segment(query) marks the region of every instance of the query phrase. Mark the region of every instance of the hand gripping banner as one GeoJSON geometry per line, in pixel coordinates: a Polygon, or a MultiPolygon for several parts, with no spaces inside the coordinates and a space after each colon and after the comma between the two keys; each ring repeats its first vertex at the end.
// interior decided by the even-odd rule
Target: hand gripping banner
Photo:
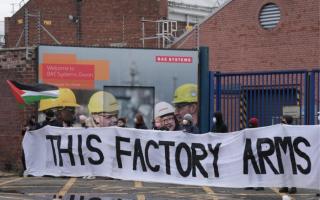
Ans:
{"type": "Polygon", "coordinates": [[[47,175],[80,177],[85,176],[103,176],[127,180],[131,180],[168,183],[225,187],[294,187],[319,189],[320,185],[320,126],[293,126],[279,125],[244,130],[236,132],[222,134],[214,133],[199,134],[195,135],[178,131],[170,132],[113,127],[105,128],[63,128],[47,126],[39,130],[28,132],[25,136],[23,142],[27,168],[26,173],[30,175],[39,176],[47,175]]]}

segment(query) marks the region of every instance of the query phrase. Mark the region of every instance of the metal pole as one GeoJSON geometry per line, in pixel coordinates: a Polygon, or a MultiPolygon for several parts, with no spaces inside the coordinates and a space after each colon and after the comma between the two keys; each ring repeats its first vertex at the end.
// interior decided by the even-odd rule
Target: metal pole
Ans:
{"type": "Polygon", "coordinates": [[[142,17],[142,46],[144,49],[145,45],[145,41],[144,40],[145,36],[145,32],[144,21],[144,17],[142,17]]]}
{"type": "Polygon", "coordinates": [[[201,133],[204,133],[209,132],[210,127],[209,127],[210,114],[209,97],[210,93],[209,84],[209,48],[207,47],[201,47],[199,53],[199,57],[198,78],[198,88],[199,86],[198,104],[199,116],[198,125],[201,133]]]}
{"type": "Polygon", "coordinates": [[[315,88],[315,73],[313,70],[311,73],[310,71],[309,87],[308,86],[309,94],[309,125],[314,125],[315,123],[315,88]]]}
{"type": "Polygon", "coordinates": [[[37,25],[38,35],[38,45],[42,44],[41,43],[41,13],[39,10],[38,15],[38,21],[37,25]]]}
{"type": "Polygon", "coordinates": [[[25,42],[25,47],[28,47],[29,46],[28,39],[29,41],[28,32],[29,34],[28,27],[28,9],[25,9],[24,24],[24,34],[25,38],[24,36],[25,42]]]}

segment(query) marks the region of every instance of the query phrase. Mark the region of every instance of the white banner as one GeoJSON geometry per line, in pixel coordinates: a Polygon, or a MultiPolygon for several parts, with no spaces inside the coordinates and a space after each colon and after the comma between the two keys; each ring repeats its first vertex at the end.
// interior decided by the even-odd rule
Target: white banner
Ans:
{"type": "Polygon", "coordinates": [[[244,130],[238,132],[219,134],[211,133],[196,135],[180,132],[169,132],[112,127],[106,128],[63,128],[47,126],[39,130],[28,132],[25,136],[23,142],[27,169],[25,173],[36,176],[50,175],[55,176],[104,176],[128,180],[211,186],[228,187],[281,187],[285,186],[292,187],[320,189],[320,126],[293,126],[280,125],[244,130]]]}

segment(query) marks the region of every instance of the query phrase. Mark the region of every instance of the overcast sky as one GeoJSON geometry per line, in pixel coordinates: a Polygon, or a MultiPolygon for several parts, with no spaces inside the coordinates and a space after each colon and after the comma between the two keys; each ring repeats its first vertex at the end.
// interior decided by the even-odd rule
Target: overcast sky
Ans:
{"type": "MultiPolygon", "coordinates": [[[[17,11],[19,8],[19,3],[22,1],[20,0],[0,0],[0,34],[3,34],[4,32],[4,17],[10,17],[12,14],[12,4],[14,4],[15,11],[17,11]]],[[[29,0],[24,0],[24,2],[27,2],[29,0]]]]}

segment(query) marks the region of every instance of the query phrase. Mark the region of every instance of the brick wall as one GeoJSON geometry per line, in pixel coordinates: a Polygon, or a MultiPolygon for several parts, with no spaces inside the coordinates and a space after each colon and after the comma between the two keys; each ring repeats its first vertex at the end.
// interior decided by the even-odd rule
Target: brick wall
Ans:
{"type": "MultiPolygon", "coordinates": [[[[10,79],[26,83],[35,83],[37,78],[36,77],[37,72],[36,67],[36,58],[32,57],[30,60],[26,60],[25,52],[26,52],[24,48],[18,48],[16,49],[12,49],[0,50],[0,81],[1,85],[0,90],[1,95],[0,102],[1,107],[0,118],[0,166],[0,170],[14,170],[21,169],[21,146],[22,136],[21,131],[25,123],[35,111],[36,107],[34,106],[28,106],[20,109],[6,82],[6,80],[10,79]]],[[[34,52],[33,55],[37,55],[34,52]]]]}
{"type": "MultiPolygon", "coordinates": [[[[15,47],[23,30],[24,24],[17,21],[24,18],[25,9],[32,14],[36,14],[41,13],[41,21],[43,26],[60,42],[64,45],[104,46],[108,46],[113,43],[127,43],[127,47],[141,47],[142,43],[140,39],[142,35],[141,25],[140,21],[142,17],[149,20],[156,20],[167,16],[167,0],[140,0],[136,1],[124,0],[120,1],[116,0],[111,0],[107,1],[103,0],[84,0],[80,1],[76,0],[57,0],[53,1],[47,0],[31,0],[11,18],[6,18],[6,47],[15,47]],[[80,15],[80,19],[77,23],[70,20],[68,15],[76,16],[80,15]],[[51,25],[45,24],[43,20],[51,21],[51,25]]],[[[37,17],[29,17],[29,45],[38,44],[39,38],[37,23],[37,17]]],[[[41,29],[40,40],[42,44],[56,44],[52,38],[43,30],[41,29]]],[[[156,27],[151,25],[146,28],[146,34],[156,34],[156,27]]],[[[156,45],[156,41],[149,41],[146,46],[153,47],[156,45]]],[[[18,46],[24,46],[24,33],[22,39],[18,46]]]]}
{"type": "MultiPolygon", "coordinates": [[[[210,50],[209,63],[210,70],[230,72],[239,71],[261,71],[295,69],[311,69],[320,67],[320,48],[319,37],[320,33],[319,28],[320,27],[319,16],[320,1],[316,0],[303,1],[297,0],[258,0],[254,1],[250,0],[233,0],[224,7],[200,26],[200,45],[204,46],[208,46],[210,50]],[[277,27],[271,30],[265,30],[260,27],[259,22],[259,12],[263,5],[270,2],[274,2],[280,7],[281,13],[281,20],[277,27]]],[[[196,47],[197,36],[195,30],[174,45],[174,48],[192,48],[196,47]]]]}

